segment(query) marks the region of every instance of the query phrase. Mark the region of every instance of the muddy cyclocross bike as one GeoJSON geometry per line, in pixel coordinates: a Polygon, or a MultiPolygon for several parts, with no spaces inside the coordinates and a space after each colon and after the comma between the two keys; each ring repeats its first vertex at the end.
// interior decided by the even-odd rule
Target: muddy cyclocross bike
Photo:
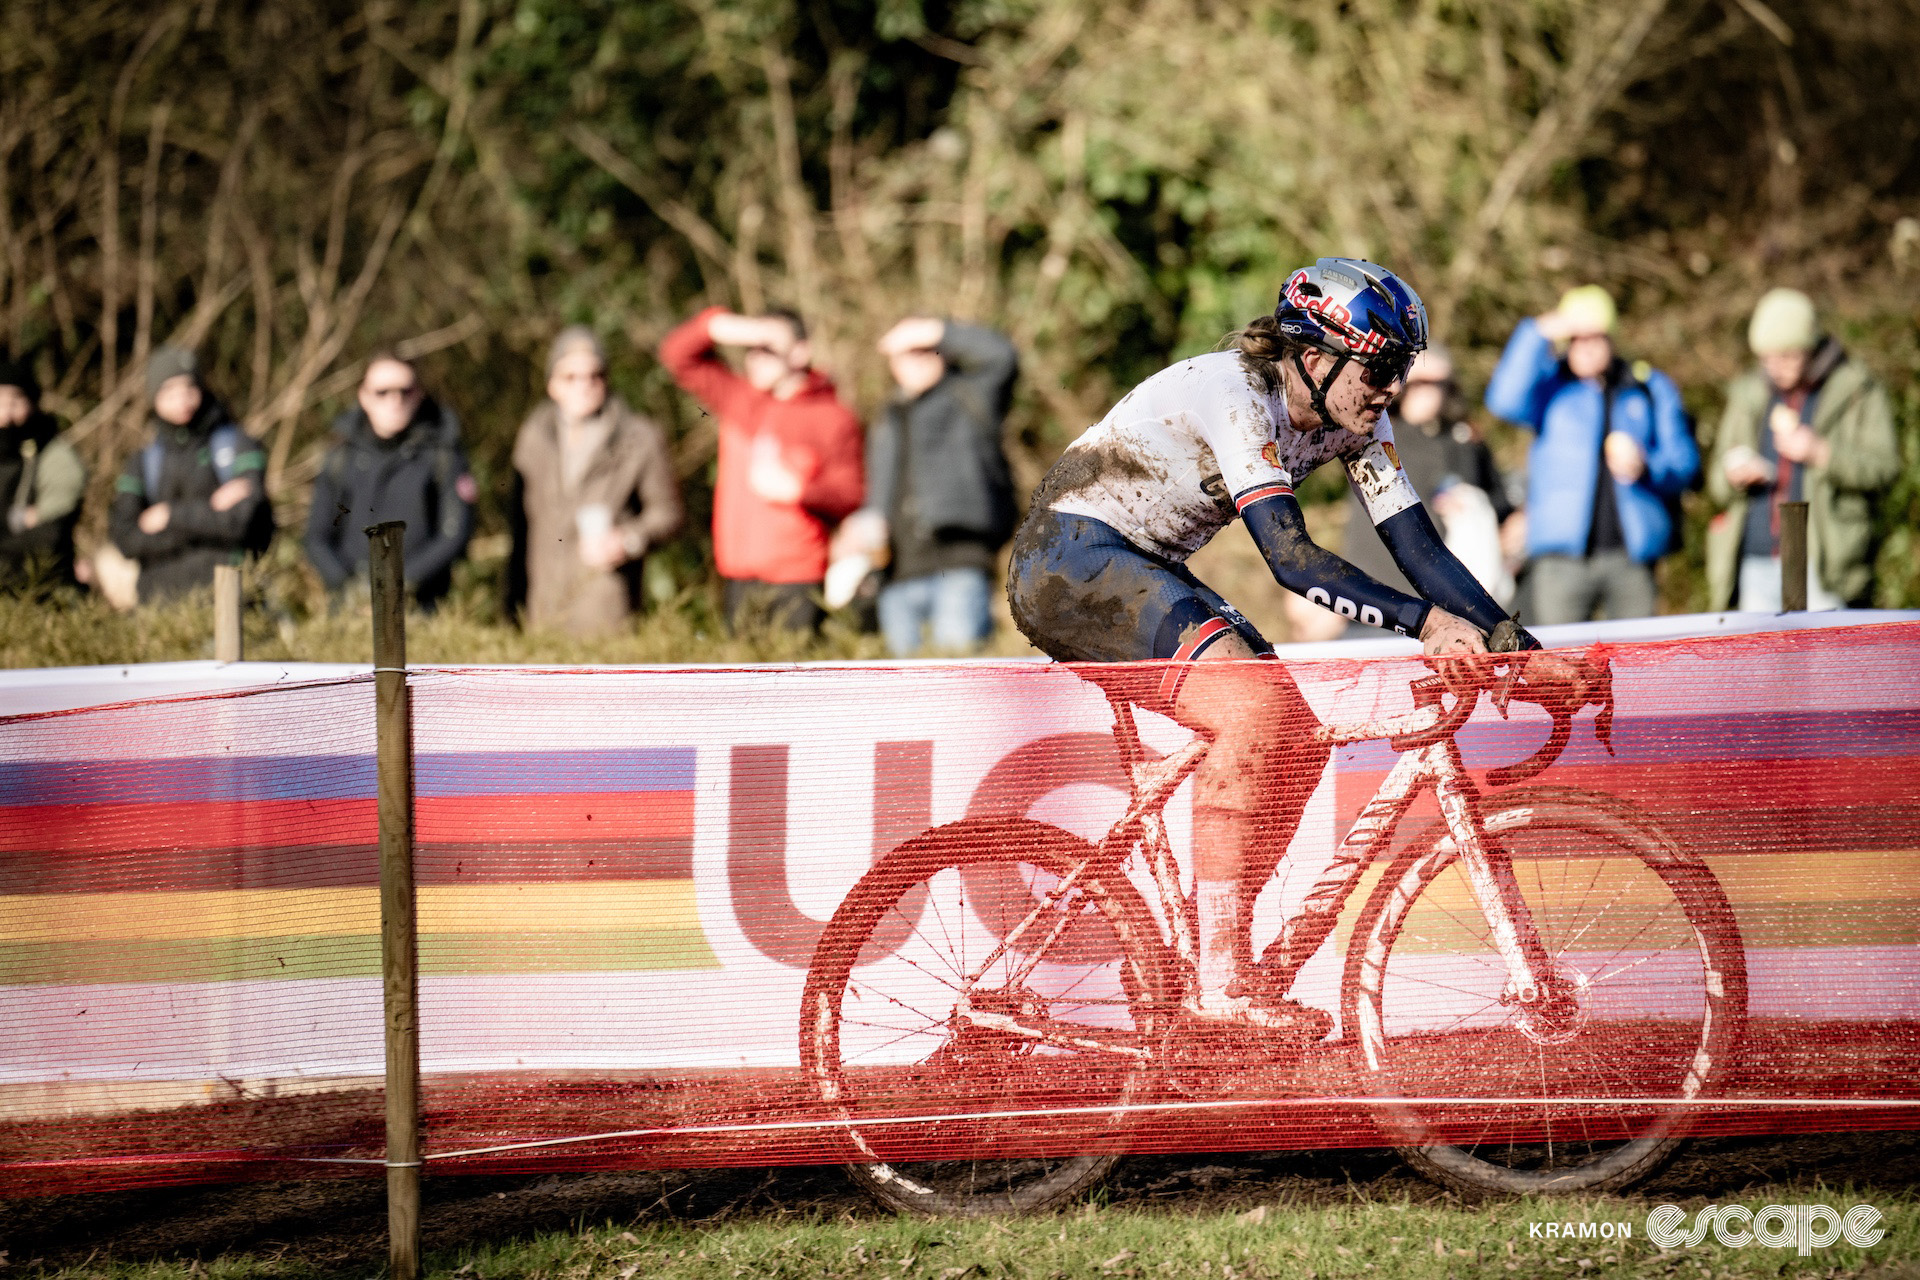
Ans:
{"type": "Polygon", "coordinates": [[[1130,794],[1126,812],[1098,844],[1030,818],[973,818],[931,829],[884,856],[852,889],[820,938],[803,993],[800,1058],[814,1092],[849,1128],[855,1180],[888,1205],[927,1214],[970,1215],[1038,1209],[1081,1193],[1125,1153],[1128,1129],[1206,1100],[1210,1079],[1246,1086],[1248,1061],[1263,1063],[1275,1108],[1312,1096],[1312,1083],[1358,1107],[1418,1171],[1461,1190],[1508,1193],[1619,1189],[1649,1175],[1684,1139],[1699,1102],[1723,1089],[1747,1018],[1744,950],[1734,914],[1708,866],[1642,814],[1612,797],[1552,787],[1497,790],[1540,774],[1565,750],[1575,713],[1597,705],[1596,733],[1611,751],[1612,675],[1605,664],[1515,653],[1413,681],[1411,713],[1364,724],[1319,726],[1316,737],[1337,746],[1384,739],[1399,755],[1288,927],[1307,936],[1301,959],[1335,935],[1342,908],[1372,869],[1380,869],[1347,939],[1340,993],[1341,1038],[1314,1046],[1190,1019],[1180,1008],[1197,970],[1195,905],[1169,843],[1163,808],[1208,750],[1202,737],[1161,758],[1143,747],[1125,687],[1096,668],[1076,669],[1107,693],[1130,794]],[[1542,705],[1553,722],[1546,744],[1527,761],[1487,772],[1488,795],[1468,772],[1456,740],[1483,693],[1542,705]],[[1396,854],[1392,845],[1402,818],[1429,787],[1440,817],[1396,854]]]}

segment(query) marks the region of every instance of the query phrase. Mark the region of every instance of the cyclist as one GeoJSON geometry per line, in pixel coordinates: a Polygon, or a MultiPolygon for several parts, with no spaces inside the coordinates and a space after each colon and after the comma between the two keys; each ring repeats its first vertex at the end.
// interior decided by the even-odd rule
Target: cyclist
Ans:
{"type": "Polygon", "coordinates": [[[1295,974],[1327,933],[1311,923],[1314,905],[1253,964],[1248,937],[1253,901],[1275,868],[1322,773],[1328,748],[1313,741],[1314,715],[1284,669],[1233,662],[1275,655],[1249,621],[1183,566],[1186,558],[1239,516],[1280,585],[1348,618],[1420,638],[1428,655],[1465,654],[1538,647],[1447,550],[1398,461],[1386,409],[1427,340],[1426,309],[1414,291],[1388,270],[1357,258],[1323,258],[1289,276],[1273,314],[1255,319],[1224,350],[1180,362],[1142,382],[1071,446],[1044,479],[1013,545],[1008,592],[1014,620],[1035,645],[1059,661],[1169,660],[1159,679],[1134,699],[1213,741],[1195,777],[1192,819],[1201,966],[1188,1015],[1318,1039],[1332,1027],[1330,1015],[1283,998],[1295,974]],[[1343,460],[1381,538],[1422,599],[1386,587],[1312,542],[1293,492],[1294,479],[1335,458],[1343,460]]]}

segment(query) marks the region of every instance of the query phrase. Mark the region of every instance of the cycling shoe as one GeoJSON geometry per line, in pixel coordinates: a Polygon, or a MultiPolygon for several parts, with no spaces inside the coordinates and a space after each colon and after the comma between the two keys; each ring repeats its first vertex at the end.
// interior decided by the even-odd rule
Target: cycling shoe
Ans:
{"type": "Polygon", "coordinates": [[[1324,1011],[1286,999],[1268,1000],[1245,994],[1235,994],[1235,986],[1229,986],[1226,994],[1191,993],[1183,1003],[1183,1013],[1203,1021],[1241,1026],[1261,1031],[1280,1034],[1309,1043],[1317,1042],[1327,1035],[1333,1024],[1333,1017],[1324,1011]]]}

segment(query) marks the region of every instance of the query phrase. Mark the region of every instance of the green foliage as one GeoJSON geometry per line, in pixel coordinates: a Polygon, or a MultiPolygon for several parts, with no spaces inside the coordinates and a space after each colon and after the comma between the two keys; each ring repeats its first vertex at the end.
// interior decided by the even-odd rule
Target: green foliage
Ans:
{"type": "MultiPolygon", "coordinates": [[[[1893,21],[1876,1],[1495,0],[1489,4],[1214,0],[817,0],[424,0],[404,5],[278,0],[253,5],[67,6],[32,0],[0,12],[0,345],[34,357],[94,468],[86,541],[101,537],[106,486],[142,433],[139,360],[170,332],[199,344],[213,384],[270,444],[270,480],[283,525],[297,527],[333,414],[347,405],[367,350],[395,341],[423,358],[426,380],[468,423],[487,532],[502,530],[513,432],[539,396],[543,348],[562,323],[589,322],[611,342],[616,388],[670,428],[695,517],[681,564],[700,565],[714,431],[650,358],[666,328],[702,304],[799,306],[845,395],[870,411],[887,388],[873,339],[903,313],[931,310],[999,324],[1021,345],[1025,369],[1008,432],[1018,479],[1025,486],[1128,384],[1268,309],[1284,270],[1322,252],[1362,253],[1394,265],[1421,288],[1469,380],[1484,376],[1514,321],[1586,279],[1608,283],[1625,302],[1627,346],[1675,375],[1707,422],[1721,382],[1743,363],[1742,319],[1766,285],[1806,286],[1909,407],[1915,378],[1913,210],[1920,183],[1907,130],[1920,113],[1920,21],[1893,21]]],[[[1913,467],[1888,506],[1881,600],[1915,604],[1913,467]]],[[[1686,602],[1684,565],[1668,603],[1686,602]]]]}

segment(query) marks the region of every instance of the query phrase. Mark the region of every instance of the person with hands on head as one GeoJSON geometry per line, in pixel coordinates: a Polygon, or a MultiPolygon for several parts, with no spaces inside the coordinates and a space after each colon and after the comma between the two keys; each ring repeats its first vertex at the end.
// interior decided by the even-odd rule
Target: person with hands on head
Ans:
{"type": "Polygon", "coordinates": [[[1678,534],[1671,504],[1699,474],[1699,455],[1673,381],[1642,362],[1626,363],[1615,352],[1618,308],[1604,288],[1589,285],[1567,291],[1553,311],[1521,322],[1509,340],[1487,388],[1485,402],[1493,413],[1537,434],[1529,455],[1526,545],[1531,561],[1528,588],[1532,619],[1541,624],[1585,622],[1597,611],[1604,618],[1643,617],[1657,611],[1653,564],[1674,547],[1678,534]]]}
{"type": "Polygon", "coordinates": [[[1235,337],[1233,348],[1180,362],[1139,384],[1069,448],[1043,481],[1013,545],[1008,594],[1015,621],[1036,646],[1058,660],[1103,663],[1159,659],[1167,663],[1136,699],[1212,740],[1194,776],[1193,829],[1201,972],[1187,1014],[1317,1040],[1332,1026],[1329,1015],[1284,998],[1304,956],[1293,955],[1300,932],[1283,932],[1255,964],[1248,932],[1254,900],[1284,853],[1327,760],[1312,711],[1283,667],[1240,660],[1274,656],[1269,645],[1238,611],[1185,568],[1187,557],[1238,517],[1281,585],[1342,616],[1418,638],[1430,658],[1486,654],[1491,632],[1506,649],[1539,648],[1446,548],[1397,459],[1387,408],[1428,339],[1425,308],[1413,290],[1385,268],[1357,259],[1325,258],[1290,275],[1273,314],[1257,318],[1235,337]],[[1380,536],[1418,596],[1382,584],[1311,541],[1293,482],[1334,458],[1343,461],[1380,536]]]}
{"type": "Polygon", "coordinates": [[[835,542],[857,542],[850,550],[889,567],[889,580],[877,598],[879,620],[891,655],[901,658],[921,652],[929,641],[939,652],[958,653],[975,649],[991,634],[990,581],[999,549],[1012,533],[1017,511],[1000,433],[1019,366],[1011,341],[993,330],[935,317],[911,317],[898,322],[877,343],[898,389],[874,424],[867,443],[867,504],[845,522],[835,542]]]}
{"type": "Polygon", "coordinates": [[[556,336],[546,361],[546,398],[527,418],[516,437],[513,459],[519,481],[518,510],[524,525],[527,625],[587,636],[621,631],[642,605],[644,556],[679,532],[685,517],[677,474],[666,438],[658,426],[609,390],[605,349],[591,328],[573,325],[556,336]]]}
{"type": "Polygon", "coordinates": [[[451,586],[453,564],[464,554],[472,529],[477,489],[461,444],[459,423],[452,411],[427,394],[412,363],[392,351],[380,351],[369,359],[352,407],[339,415],[332,427],[335,440],[315,481],[305,539],[307,556],[332,593],[364,585],[371,549],[365,528],[392,520],[405,523],[404,581],[420,606],[431,610],[451,586]]]}
{"type": "Polygon", "coordinates": [[[1891,405],[1882,384],[1832,337],[1822,334],[1811,298],[1795,290],[1776,287],[1759,300],[1747,336],[1759,366],[1730,381],[1707,475],[1707,498],[1719,510],[1707,528],[1707,574],[1711,607],[1775,613],[1781,608],[1780,503],[1808,502],[1809,608],[1836,609],[1866,602],[1872,589],[1873,498],[1897,479],[1902,465],[1891,405]]]}
{"type": "Polygon", "coordinates": [[[216,565],[241,565],[247,553],[264,551],[273,531],[264,486],[265,456],[258,443],[230,418],[225,408],[200,382],[198,360],[190,350],[162,346],[149,357],[145,379],[151,399],[151,436],[147,445],[133,454],[118,479],[109,517],[109,533],[117,549],[140,564],[138,590],[141,601],[149,603],[211,585],[216,565]]]}
{"type": "Polygon", "coordinates": [[[839,399],[830,380],[812,367],[812,350],[802,319],[786,311],[747,317],[717,307],[701,312],[674,330],[661,342],[660,359],[679,385],[697,398],[718,420],[718,452],[713,521],[715,565],[726,583],[726,611],[730,626],[759,622],[791,630],[812,631],[823,616],[817,599],[827,570],[830,529],[861,505],[864,489],[860,422],[839,399]],[[736,374],[718,354],[719,345],[741,348],[742,371],[736,374]]]}

